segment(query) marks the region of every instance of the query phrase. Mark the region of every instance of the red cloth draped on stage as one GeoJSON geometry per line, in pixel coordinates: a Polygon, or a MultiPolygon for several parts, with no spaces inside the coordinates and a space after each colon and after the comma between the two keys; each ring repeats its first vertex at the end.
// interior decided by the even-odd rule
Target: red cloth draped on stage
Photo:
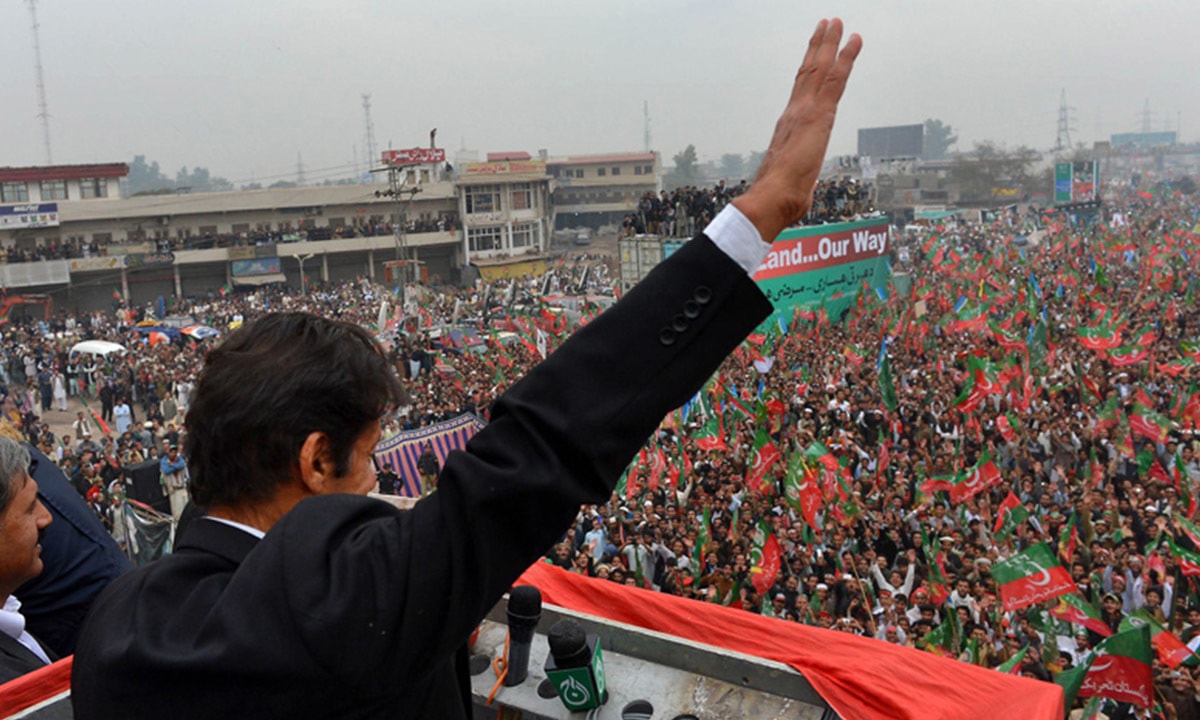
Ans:
{"type": "Polygon", "coordinates": [[[54,663],[0,685],[0,718],[7,717],[29,708],[69,690],[73,660],[73,656],[69,656],[54,663]]]}
{"type": "Polygon", "coordinates": [[[1028,720],[1061,720],[1064,714],[1062,689],[1054,684],[1009,675],[872,639],[783,621],[748,612],[583,577],[541,562],[530,567],[518,582],[538,586],[546,603],[762,658],[782,662],[802,673],[818,693],[846,720],[885,718],[922,720],[988,717],[1001,712],[1006,716],[1028,720]]]}

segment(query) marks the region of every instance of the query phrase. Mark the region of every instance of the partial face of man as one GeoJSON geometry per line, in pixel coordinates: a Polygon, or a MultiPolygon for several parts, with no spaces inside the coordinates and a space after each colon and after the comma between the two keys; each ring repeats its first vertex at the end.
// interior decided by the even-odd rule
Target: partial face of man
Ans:
{"type": "Polygon", "coordinates": [[[26,581],[40,574],[43,568],[41,557],[40,537],[43,529],[49,525],[52,519],[50,514],[37,498],[37,483],[25,472],[14,481],[14,493],[8,505],[0,516],[0,594],[7,596],[26,581]]]}
{"type": "Polygon", "coordinates": [[[329,485],[330,492],[365,495],[376,487],[376,478],[373,460],[373,452],[381,437],[382,431],[379,423],[371,423],[355,442],[351,450],[347,474],[333,480],[329,485]]]}

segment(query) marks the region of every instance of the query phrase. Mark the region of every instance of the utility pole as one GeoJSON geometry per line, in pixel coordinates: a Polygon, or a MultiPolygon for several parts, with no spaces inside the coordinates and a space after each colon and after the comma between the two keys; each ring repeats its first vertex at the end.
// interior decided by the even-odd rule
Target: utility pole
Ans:
{"type": "Polygon", "coordinates": [[[373,123],[371,113],[371,95],[366,92],[361,95],[364,114],[365,130],[365,147],[367,168],[371,168],[372,164],[377,160],[373,123]]]}
{"type": "Polygon", "coordinates": [[[28,0],[28,4],[32,22],[33,43],[35,55],[35,79],[38,98],[38,105],[39,111],[37,116],[41,122],[43,131],[45,156],[47,165],[53,164],[52,159],[49,120],[40,48],[39,31],[39,26],[36,9],[36,0],[28,0]]]}
{"type": "Polygon", "coordinates": [[[652,144],[651,139],[650,118],[648,108],[648,101],[644,100],[643,114],[644,116],[644,151],[648,153],[651,149],[652,144]]]}
{"type": "Polygon", "coordinates": [[[297,174],[296,179],[297,185],[305,185],[304,166],[300,152],[298,150],[297,157],[297,174]]]}
{"type": "Polygon", "coordinates": [[[397,260],[400,264],[400,273],[398,285],[401,308],[405,306],[408,269],[408,250],[406,240],[406,229],[403,220],[416,194],[422,191],[418,175],[414,185],[405,188],[408,177],[407,170],[421,163],[409,163],[407,164],[391,164],[384,168],[375,168],[370,172],[381,172],[386,170],[388,174],[388,190],[375,192],[376,197],[388,196],[392,199],[393,225],[397,260]],[[404,195],[408,197],[404,207],[404,213],[401,212],[401,199],[404,195]]]}
{"type": "Polygon", "coordinates": [[[306,297],[306,277],[304,271],[304,263],[308,260],[314,257],[314,253],[309,253],[302,256],[295,256],[299,263],[300,276],[301,282],[301,295],[306,297]]]}
{"type": "Polygon", "coordinates": [[[1063,88],[1060,97],[1060,105],[1058,113],[1058,122],[1056,143],[1055,144],[1054,151],[1070,150],[1072,146],[1070,135],[1072,129],[1071,122],[1071,113],[1074,109],[1067,105],[1065,93],[1065,88],[1063,88]]]}

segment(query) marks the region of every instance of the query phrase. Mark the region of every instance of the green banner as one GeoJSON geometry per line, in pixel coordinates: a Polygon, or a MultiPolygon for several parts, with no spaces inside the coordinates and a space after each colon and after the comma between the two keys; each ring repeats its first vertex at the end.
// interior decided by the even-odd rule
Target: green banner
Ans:
{"type": "Polygon", "coordinates": [[[877,218],[863,221],[797,228],[784,231],[774,242],[765,262],[755,274],[754,279],[776,309],[769,323],[780,317],[786,322],[791,320],[795,307],[814,312],[823,305],[830,318],[836,318],[856,300],[860,292],[885,287],[889,281],[889,228],[886,220],[877,218]]]}

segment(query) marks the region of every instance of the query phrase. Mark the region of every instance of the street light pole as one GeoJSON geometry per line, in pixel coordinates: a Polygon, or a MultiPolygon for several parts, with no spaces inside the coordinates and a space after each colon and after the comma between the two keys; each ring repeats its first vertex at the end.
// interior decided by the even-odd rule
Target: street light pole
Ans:
{"type": "Polygon", "coordinates": [[[304,270],[304,265],[305,261],[314,257],[314,253],[309,253],[302,256],[295,256],[299,263],[300,276],[301,282],[301,291],[302,297],[306,295],[306,282],[304,270]]]}

